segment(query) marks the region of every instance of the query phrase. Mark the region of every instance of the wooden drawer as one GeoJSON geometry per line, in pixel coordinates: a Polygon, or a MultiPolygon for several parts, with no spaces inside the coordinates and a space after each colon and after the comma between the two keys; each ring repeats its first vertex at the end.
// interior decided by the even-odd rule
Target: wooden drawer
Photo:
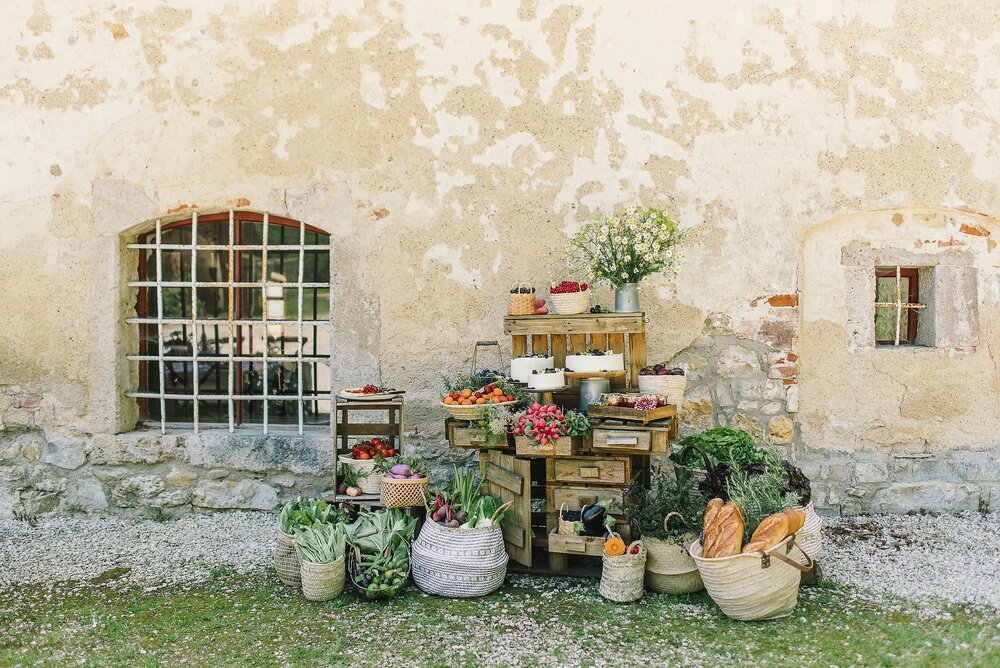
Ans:
{"type": "Polygon", "coordinates": [[[593,433],[593,450],[598,451],[614,451],[647,452],[651,451],[651,436],[648,430],[644,430],[609,428],[594,428],[593,433]]]}
{"type": "Polygon", "coordinates": [[[584,437],[572,437],[564,436],[558,439],[554,443],[550,443],[543,447],[534,447],[526,436],[514,436],[516,456],[533,458],[552,457],[569,457],[581,454],[584,446],[584,437]]]}
{"type": "Polygon", "coordinates": [[[547,463],[547,482],[594,484],[627,485],[631,480],[631,463],[629,457],[609,457],[607,458],[588,458],[554,459],[547,463]]]}
{"type": "Polygon", "coordinates": [[[590,505],[600,501],[610,499],[614,502],[611,507],[611,513],[616,515],[623,514],[623,492],[621,488],[603,487],[593,487],[562,485],[548,485],[547,490],[547,496],[548,508],[557,512],[564,502],[568,509],[580,510],[584,505],[590,505]]]}
{"type": "Polygon", "coordinates": [[[473,427],[469,427],[452,425],[450,431],[449,440],[452,447],[465,448],[480,448],[485,447],[485,443],[486,437],[485,430],[473,427]]]}
{"type": "Polygon", "coordinates": [[[601,557],[603,553],[604,537],[599,537],[568,535],[561,535],[553,531],[548,538],[548,551],[565,554],[601,557]]]}
{"type": "Polygon", "coordinates": [[[592,450],[596,452],[605,452],[639,454],[669,454],[669,445],[670,427],[647,427],[623,425],[612,427],[594,427],[593,432],[592,450]]]}

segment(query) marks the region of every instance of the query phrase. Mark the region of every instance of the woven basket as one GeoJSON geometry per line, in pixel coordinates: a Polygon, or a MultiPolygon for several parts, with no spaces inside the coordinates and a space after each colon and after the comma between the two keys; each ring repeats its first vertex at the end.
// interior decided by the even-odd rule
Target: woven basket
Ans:
{"type": "Polygon", "coordinates": [[[572,293],[550,293],[550,301],[557,315],[566,315],[583,313],[589,310],[590,296],[590,289],[572,293]]]}
{"type": "Polygon", "coordinates": [[[364,494],[378,494],[380,490],[379,480],[379,476],[374,473],[374,469],[375,463],[374,459],[368,460],[357,460],[352,457],[342,455],[338,457],[338,462],[346,465],[359,475],[358,486],[364,494]]]}
{"type": "Polygon", "coordinates": [[[393,479],[383,475],[380,480],[380,496],[381,504],[387,508],[422,507],[426,505],[426,493],[429,481],[427,477],[416,479],[393,479]]]}
{"type": "MultiPolygon", "coordinates": [[[[347,552],[349,557],[348,562],[348,568],[352,574],[348,578],[354,588],[362,594],[367,594],[368,590],[353,578],[358,569],[358,563],[363,559],[360,550],[349,546],[347,552]]],[[[403,589],[405,589],[411,573],[412,563],[411,545],[407,545],[407,569],[403,578],[404,582],[403,589]]],[[[380,591],[372,596],[372,600],[391,598],[388,594],[380,591]]]]}
{"type": "Polygon", "coordinates": [[[712,559],[702,558],[702,544],[697,540],[690,545],[689,552],[696,563],[708,594],[728,617],[738,620],[766,620],[788,616],[796,606],[802,572],[808,571],[813,565],[812,559],[797,545],[793,534],[763,553],[757,552],[712,559]]]}
{"type": "Polygon", "coordinates": [[[345,557],[343,556],[331,563],[314,563],[301,559],[301,582],[303,595],[307,600],[319,602],[327,601],[337,597],[343,592],[345,584],[345,557]]]}
{"type": "Polygon", "coordinates": [[[575,529],[576,522],[563,519],[563,515],[566,504],[564,501],[560,507],[559,512],[557,533],[561,535],[577,535],[576,528],[575,529]]]}
{"type": "Polygon", "coordinates": [[[300,572],[300,559],[296,547],[295,537],[282,531],[279,526],[277,537],[277,541],[273,556],[272,562],[280,581],[285,585],[298,587],[301,583],[300,572]]]}
{"type": "Polygon", "coordinates": [[[467,405],[446,404],[442,402],[441,405],[448,413],[450,417],[456,420],[467,421],[475,421],[479,419],[481,409],[492,406],[515,406],[520,402],[514,401],[509,402],[490,403],[467,405]]]}
{"type": "Polygon", "coordinates": [[[645,566],[647,559],[647,552],[642,542],[637,540],[631,543],[627,548],[625,554],[617,556],[610,556],[606,554],[602,555],[603,566],[599,589],[600,594],[605,598],[614,602],[625,603],[636,601],[642,597],[643,589],[645,566]],[[631,554],[631,550],[635,546],[639,546],[639,554],[631,554]]]}
{"type": "MultiPolygon", "coordinates": [[[[530,315],[534,313],[533,302],[537,296],[533,290],[526,294],[518,293],[508,293],[507,312],[508,316],[517,316],[530,315]]],[[[522,287],[532,288],[531,284],[525,282],[521,282],[512,286],[512,289],[518,289],[522,287]]]]}
{"type": "Polygon", "coordinates": [[[814,504],[810,501],[805,507],[797,507],[805,513],[805,520],[803,525],[796,535],[796,542],[803,552],[815,559],[823,553],[822,538],[822,529],[823,521],[815,510],[814,504]]]}
{"type": "Polygon", "coordinates": [[[425,521],[418,537],[412,546],[412,558],[411,565],[414,582],[421,591],[439,596],[467,598],[487,595],[502,587],[506,576],[508,557],[505,547],[501,528],[497,526],[481,529],[454,529],[444,527],[433,521],[425,521]]]}
{"type": "Polygon", "coordinates": [[[685,537],[680,544],[671,540],[661,540],[654,537],[644,536],[643,541],[648,553],[645,569],[645,582],[647,587],[654,592],[678,595],[694,593],[704,588],[697,566],[684,547],[696,537],[692,534],[689,538],[685,537]]]}
{"type": "Polygon", "coordinates": [[[645,395],[666,395],[668,403],[676,404],[678,408],[683,404],[686,382],[686,375],[675,376],[667,375],[639,375],[638,380],[639,393],[645,395]]]}

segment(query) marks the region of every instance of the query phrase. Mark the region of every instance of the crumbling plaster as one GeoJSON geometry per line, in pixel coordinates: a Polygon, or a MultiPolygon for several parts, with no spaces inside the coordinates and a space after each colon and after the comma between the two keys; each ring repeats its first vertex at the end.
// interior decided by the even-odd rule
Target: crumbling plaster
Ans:
{"type": "MultiPolygon", "coordinates": [[[[504,291],[515,281],[563,279],[566,236],[598,210],[637,201],[668,207],[691,235],[679,277],[655,277],[642,284],[651,358],[688,360],[696,367],[689,424],[726,423],[770,433],[806,452],[894,449],[902,441],[935,450],[996,448],[997,314],[996,226],[986,221],[980,237],[956,231],[971,247],[979,273],[981,344],[973,354],[925,350],[897,365],[891,353],[849,353],[837,304],[840,266],[830,256],[811,269],[809,247],[847,213],[928,202],[954,209],[997,212],[1000,8],[982,2],[783,2],[657,3],[268,1],[229,3],[139,1],[123,7],[58,0],[34,0],[7,7],[0,58],[0,283],[0,438],[71,439],[68,448],[92,456],[96,439],[129,429],[136,413],[121,395],[130,378],[121,357],[135,337],[122,322],[131,305],[123,283],[135,263],[124,245],[143,221],[180,210],[242,205],[305,221],[332,233],[335,304],[334,384],[379,381],[407,389],[412,442],[441,461],[466,457],[442,448],[442,417],[435,405],[439,375],[467,369],[474,340],[500,335],[504,291]],[[814,313],[813,284],[834,300],[814,313]],[[936,401],[933,422],[916,416],[936,401]],[[852,382],[841,392],[829,379],[852,382]]],[[[65,492],[47,490],[41,463],[15,454],[28,472],[16,488],[46,509],[65,492]]],[[[822,477],[827,508],[839,508],[853,473],[822,477]]],[[[208,470],[181,447],[162,457],[194,472],[203,482],[208,470]]],[[[149,481],[132,481],[119,498],[167,494],[149,481]]],[[[264,471],[238,468],[236,476],[282,476],[282,461],[264,471]]],[[[113,476],[89,459],[80,475],[113,476]]]]}

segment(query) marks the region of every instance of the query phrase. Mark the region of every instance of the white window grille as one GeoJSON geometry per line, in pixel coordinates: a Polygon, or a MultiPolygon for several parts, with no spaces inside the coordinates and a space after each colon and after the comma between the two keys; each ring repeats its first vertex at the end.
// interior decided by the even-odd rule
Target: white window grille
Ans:
{"type": "Polygon", "coordinates": [[[197,433],[204,422],[200,406],[225,404],[225,418],[214,424],[226,424],[232,433],[239,424],[258,424],[266,435],[274,420],[270,412],[272,402],[282,409],[280,424],[296,424],[299,435],[305,431],[307,406],[311,416],[320,414],[319,404],[329,405],[329,377],[318,374],[320,364],[329,367],[330,323],[329,243],[308,243],[329,238],[301,222],[272,219],[271,215],[231,210],[226,214],[211,216],[212,234],[199,234],[199,213],[191,213],[189,242],[183,238],[187,220],[171,224],[171,241],[165,243],[163,219],[156,220],[153,234],[127,247],[140,251],[140,278],[128,284],[138,289],[137,316],[127,321],[140,327],[140,340],[150,342],[127,359],[140,365],[140,387],[128,395],[139,400],[157,402],[160,431],[165,434],[169,421],[168,401],[190,406],[190,425],[197,433]],[[283,263],[297,257],[294,281],[275,269],[275,256],[283,263]],[[238,419],[254,401],[262,404],[261,421],[238,419]],[[164,312],[168,289],[173,306],[180,305],[181,314],[164,312]],[[210,291],[215,303],[200,313],[199,302],[205,302],[204,290],[210,291]],[[313,352],[306,355],[305,327],[311,327],[313,352]],[[250,243],[244,243],[246,224],[258,226],[250,243]],[[312,297],[310,318],[304,318],[304,304],[307,290],[312,297]],[[254,354],[254,327],[263,335],[259,353],[254,354]],[[155,277],[146,276],[146,257],[155,265],[155,277]],[[273,227],[281,232],[282,240],[274,244],[269,236],[273,227]],[[205,341],[209,327],[216,332],[214,348],[205,341]],[[285,243],[286,232],[297,232],[297,243],[285,243]],[[214,374],[215,381],[206,391],[201,382],[214,374]],[[307,255],[313,260],[310,279],[306,280],[307,255]],[[191,261],[189,279],[184,271],[184,255],[191,261]],[[142,336],[143,329],[155,328],[155,338],[142,336]],[[285,297],[291,291],[296,297],[291,310],[285,297]],[[243,276],[244,270],[256,270],[259,263],[259,275],[243,276]],[[293,354],[284,353],[287,342],[295,348],[293,354]],[[179,368],[186,378],[183,382],[175,380],[179,368]],[[294,404],[294,415],[288,416],[287,405],[294,404]],[[172,276],[165,277],[164,267],[170,265],[172,276]],[[155,300],[155,313],[150,313],[149,302],[155,300]],[[166,328],[175,328],[168,341],[166,328]],[[225,338],[219,339],[220,327],[225,329],[225,338]],[[289,328],[296,332],[292,338],[286,334],[289,328]],[[152,374],[148,365],[156,363],[152,374]]]}
{"type": "Polygon", "coordinates": [[[919,279],[918,270],[914,268],[906,268],[898,266],[876,269],[875,322],[876,342],[881,345],[893,345],[898,346],[902,343],[912,344],[916,342],[917,324],[917,315],[921,309],[926,309],[926,304],[919,302],[919,279]]]}

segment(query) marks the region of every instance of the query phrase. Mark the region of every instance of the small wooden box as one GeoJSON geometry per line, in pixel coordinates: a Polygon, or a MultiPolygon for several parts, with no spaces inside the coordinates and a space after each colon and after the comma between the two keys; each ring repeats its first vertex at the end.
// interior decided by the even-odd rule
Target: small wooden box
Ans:
{"type": "Polygon", "coordinates": [[[597,484],[606,485],[628,485],[631,480],[631,460],[627,457],[609,457],[605,458],[579,458],[553,459],[547,462],[547,481],[557,483],[597,484]]]}
{"type": "Polygon", "coordinates": [[[593,427],[592,451],[597,452],[632,454],[669,454],[670,427],[646,427],[635,425],[622,425],[611,427],[593,427]]]}
{"type": "Polygon", "coordinates": [[[631,408],[616,406],[608,406],[596,404],[589,404],[587,411],[589,417],[598,418],[609,418],[619,420],[634,421],[646,424],[653,421],[668,418],[676,418],[677,412],[677,405],[670,404],[649,410],[638,410],[631,408]]]}
{"type": "Polygon", "coordinates": [[[486,434],[484,429],[473,427],[462,426],[452,423],[449,426],[449,439],[451,447],[466,448],[473,448],[477,449],[485,447],[486,438],[486,434]]]}
{"type": "Polygon", "coordinates": [[[536,458],[541,457],[569,457],[582,454],[584,445],[584,437],[572,437],[564,436],[542,447],[534,447],[526,436],[514,436],[516,456],[536,458]]]}

